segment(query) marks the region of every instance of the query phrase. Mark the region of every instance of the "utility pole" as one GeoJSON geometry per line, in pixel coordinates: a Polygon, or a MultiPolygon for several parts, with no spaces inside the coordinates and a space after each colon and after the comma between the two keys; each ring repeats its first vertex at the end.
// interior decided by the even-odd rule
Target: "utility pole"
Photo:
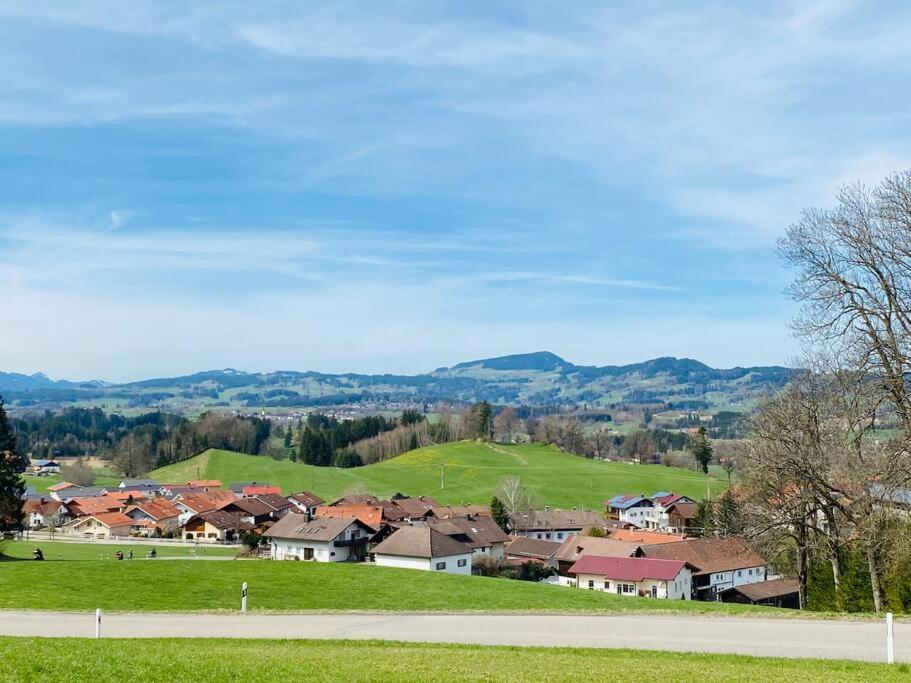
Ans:
{"type": "Polygon", "coordinates": [[[444,465],[442,462],[441,465],[441,471],[440,489],[444,491],[445,485],[444,465]]]}

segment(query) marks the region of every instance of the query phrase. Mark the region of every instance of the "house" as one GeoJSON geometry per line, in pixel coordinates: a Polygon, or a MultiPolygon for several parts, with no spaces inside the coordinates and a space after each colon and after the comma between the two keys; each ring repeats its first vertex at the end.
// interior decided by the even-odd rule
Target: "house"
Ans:
{"type": "Polygon", "coordinates": [[[520,537],[511,537],[505,547],[505,563],[509,565],[521,565],[528,561],[536,561],[556,569],[557,563],[555,556],[562,544],[557,542],[520,537]]]}
{"type": "Polygon", "coordinates": [[[769,573],[766,560],[750,548],[745,539],[738,537],[728,538],[696,538],[673,543],[640,546],[637,555],[654,559],[668,559],[685,561],[694,567],[694,587],[697,600],[717,600],[719,594],[726,589],[767,580],[769,573]]]}
{"type": "Polygon", "coordinates": [[[657,544],[677,542],[684,540],[684,536],[680,534],[674,534],[655,531],[646,531],[635,529],[619,529],[610,533],[609,538],[616,540],[625,541],[638,544],[657,544]]]}
{"type": "Polygon", "coordinates": [[[260,525],[278,518],[275,514],[275,509],[255,497],[239,498],[225,504],[218,506],[218,509],[227,513],[238,515],[241,520],[245,521],[254,526],[260,525]]]}
{"type": "Polygon", "coordinates": [[[233,493],[222,491],[213,491],[206,493],[179,494],[172,499],[173,504],[180,512],[179,525],[183,525],[189,518],[199,514],[217,509],[223,505],[233,502],[236,498],[233,493]]]}
{"type": "Polygon", "coordinates": [[[489,506],[483,505],[464,505],[440,506],[435,506],[433,511],[437,518],[459,517],[470,515],[489,516],[491,515],[489,506]]]}
{"type": "Polygon", "coordinates": [[[667,530],[685,534],[692,532],[698,512],[698,503],[690,502],[685,503],[681,502],[676,502],[667,507],[667,530]]]}
{"type": "Polygon", "coordinates": [[[375,563],[379,566],[406,568],[430,571],[440,571],[457,574],[471,574],[472,564],[472,550],[465,544],[454,539],[427,526],[408,526],[398,529],[374,548],[375,563]]]}
{"type": "Polygon", "coordinates": [[[69,482],[63,481],[56,484],[47,487],[48,492],[52,493],[65,490],[66,489],[77,488],[81,488],[77,485],[69,482]]]}
{"type": "Polygon", "coordinates": [[[37,459],[30,462],[29,470],[39,476],[59,473],[61,468],[59,463],[53,460],[41,459],[37,459]]]}
{"type": "Polygon", "coordinates": [[[144,525],[143,535],[158,535],[163,536],[171,532],[176,531],[179,526],[180,509],[170,501],[159,498],[159,499],[139,501],[126,509],[124,514],[136,521],[147,521],[152,524],[144,525]]]}
{"type": "Polygon", "coordinates": [[[573,535],[564,540],[554,557],[557,564],[558,573],[562,576],[566,577],[572,565],[584,556],[589,554],[612,557],[629,557],[635,555],[640,544],[608,538],[595,537],[580,535],[573,535]]]}
{"type": "Polygon", "coordinates": [[[158,491],[158,495],[170,501],[180,495],[184,495],[196,493],[205,492],[205,490],[193,487],[183,484],[163,484],[161,488],[158,491]]]}
{"type": "Polygon", "coordinates": [[[521,512],[510,517],[510,523],[514,535],[543,540],[550,540],[561,542],[571,535],[578,534],[585,529],[592,527],[600,527],[604,522],[603,515],[597,511],[559,510],[552,510],[545,508],[545,510],[521,512]]]}
{"type": "Polygon", "coordinates": [[[162,485],[153,479],[133,478],[125,478],[118,484],[118,488],[122,489],[131,489],[135,490],[148,489],[159,489],[162,485]]]}
{"type": "Polygon", "coordinates": [[[368,539],[373,532],[371,528],[354,518],[331,517],[309,520],[308,515],[294,512],[290,512],[279,520],[263,535],[271,540],[271,558],[275,560],[299,560],[321,562],[339,562],[351,560],[359,561],[364,559],[368,539]]]}
{"type": "Polygon", "coordinates": [[[57,527],[66,523],[69,519],[69,514],[66,505],[52,498],[40,497],[27,499],[23,504],[24,520],[29,529],[34,529],[48,527],[57,527]]]}
{"type": "Polygon", "coordinates": [[[307,514],[312,517],[315,516],[316,508],[324,503],[324,499],[309,491],[301,491],[301,492],[290,494],[286,499],[295,506],[298,510],[307,514]]]}
{"type": "Polygon", "coordinates": [[[603,591],[626,596],[641,596],[665,599],[692,600],[692,566],[682,560],[664,560],[630,557],[609,557],[594,555],[585,555],[570,567],[568,574],[576,579],[577,586],[582,589],[603,591]]]}
{"type": "Polygon", "coordinates": [[[137,502],[150,499],[151,497],[140,491],[129,489],[125,490],[119,489],[113,489],[105,492],[105,497],[108,498],[120,501],[124,506],[131,505],[137,502]]]}
{"type": "Polygon", "coordinates": [[[240,482],[230,483],[227,489],[236,495],[234,496],[241,497],[244,495],[244,489],[266,489],[273,488],[270,483],[253,481],[251,482],[240,482]]]}
{"type": "Polygon", "coordinates": [[[360,504],[343,504],[335,506],[317,506],[315,513],[315,518],[331,517],[356,518],[373,529],[378,530],[384,522],[399,520],[389,520],[386,516],[386,511],[384,507],[380,505],[360,504]]]}
{"type": "Polygon", "coordinates": [[[722,602],[730,602],[744,604],[761,605],[795,609],[799,609],[799,585],[796,580],[785,578],[774,579],[731,587],[720,592],[719,597],[722,602]]]}
{"type": "Polygon", "coordinates": [[[68,502],[77,497],[84,498],[100,497],[106,494],[107,489],[104,487],[84,487],[70,486],[62,489],[53,491],[49,490],[51,497],[62,502],[68,502]]]}
{"type": "Polygon", "coordinates": [[[665,491],[659,491],[649,496],[649,500],[653,503],[653,514],[648,528],[663,529],[669,527],[669,520],[668,511],[671,506],[677,504],[694,504],[697,502],[688,497],[683,495],[665,491]]]}
{"type": "Polygon", "coordinates": [[[455,517],[439,520],[432,517],[425,520],[425,524],[432,529],[452,537],[466,544],[476,556],[481,555],[487,557],[496,562],[502,562],[505,558],[505,543],[511,538],[496,523],[492,518],[484,516],[468,516],[464,517],[455,517]]]}
{"type": "Polygon", "coordinates": [[[102,512],[72,519],[62,527],[63,532],[75,536],[98,539],[125,537],[129,537],[133,520],[121,512],[102,512]]]}
{"type": "Polygon", "coordinates": [[[407,520],[420,519],[430,516],[435,516],[434,509],[441,506],[434,498],[423,496],[416,498],[405,498],[393,499],[392,502],[402,510],[407,520]]]}
{"type": "Polygon", "coordinates": [[[252,497],[267,494],[281,495],[281,488],[277,486],[263,485],[254,485],[252,486],[247,486],[242,489],[242,495],[245,497],[252,497]]]}
{"type": "Polygon", "coordinates": [[[226,542],[235,542],[242,532],[254,530],[254,526],[237,515],[221,510],[211,510],[194,516],[187,520],[181,528],[181,537],[186,540],[209,543],[226,542]]]}
{"type": "Polygon", "coordinates": [[[220,480],[214,479],[216,480],[193,480],[186,482],[186,486],[190,488],[204,491],[221,489],[223,485],[220,480]]]}
{"type": "Polygon", "coordinates": [[[604,502],[606,514],[610,517],[619,521],[628,523],[637,528],[648,528],[650,522],[653,523],[654,507],[653,503],[643,495],[618,494],[604,502]]]}
{"type": "Polygon", "coordinates": [[[66,501],[67,508],[73,517],[87,516],[98,513],[111,512],[121,512],[125,507],[123,502],[115,498],[105,495],[86,498],[80,497],[75,497],[66,501]]]}

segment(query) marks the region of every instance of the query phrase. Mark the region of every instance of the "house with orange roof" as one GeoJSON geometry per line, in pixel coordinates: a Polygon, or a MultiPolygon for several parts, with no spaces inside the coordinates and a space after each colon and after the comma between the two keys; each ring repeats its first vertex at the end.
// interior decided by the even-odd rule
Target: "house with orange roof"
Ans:
{"type": "Polygon", "coordinates": [[[633,529],[617,529],[610,533],[609,538],[616,540],[624,541],[641,544],[658,544],[678,542],[686,539],[682,534],[674,534],[633,529]]]}
{"type": "Polygon", "coordinates": [[[120,512],[126,507],[124,503],[116,498],[106,495],[86,498],[82,497],[76,497],[69,501],[68,508],[73,517],[82,517],[89,516],[94,514],[112,512],[120,512]]]}
{"type": "Polygon", "coordinates": [[[142,528],[146,535],[164,535],[177,529],[179,525],[180,510],[172,502],[162,499],[140,501],[126,509],[125,514],[137,522],[148,522],[142,528]]]}
{"type": "Polygon", "coordinates": [[[79,536],[85,538],[104,539],[108,538],[129,537],[134,520],[120,512],[101,512],[76,518],[66,524],[62,528],[63,532],[73,536],[79,536]]]}
{"type": "Polygon", "coordinates": [[[191,488],[204,490],[207,491],[211,489],[220,489],[223,485],[222,481],[215,479],[210,480],[193,480],[186,482],[186,486],[191,488]]]}
{"type": "Polygon", "coordinates": [[[379,530],[380,527],[384,521],[384,508],[380,505],[358,504],[341,504],[343,505],[325,506],[317,506],[315,514],[315,518],[355,518],[375,531],[379,530]]]}

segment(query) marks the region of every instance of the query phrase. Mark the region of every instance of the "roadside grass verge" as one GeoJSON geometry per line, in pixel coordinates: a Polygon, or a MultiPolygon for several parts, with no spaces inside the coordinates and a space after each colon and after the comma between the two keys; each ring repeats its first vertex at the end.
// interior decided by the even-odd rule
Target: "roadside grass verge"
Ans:
{"type": "Polygon", "coordinates": [[[124,562],[110,561],[82,561],[76,570],[65,562],[5,562],[0,565],[0,609],[70,610],[159,611],[238,610],[241,584],[249,581],[249,609],[294,612],[306,611],[523,612],[577,613],[675,612],[714,614],[752,614],[766,616],[794,616],[794,611],[741,605],[625,597],[593,591],[501,579],[379,567],[367,564],[276,562],[271,561],[209,562],[191,560],[124,562]]]}
{"type": "Polygon", "coordinates": [[[0,637],[3,659],[0,681],[66,680],[71,681],[223,681],[227,680],[388,681],[581,681],[588,680],[749,681],[766,680],[875,681],[909,680],[908,667],[834,660],[806,660],[630,650],[542,648],[421,644],[367,641],[298,641],[246,640],[239,646],[238,641],[221,639],[57,639],[0,637]]]}
{"type": "MultiPolygon", "coordinates": [[[[194,548],[190,546],[181,546],[150,543],[134,544],[126,543],[122,544],[100,543],[54,540],[30,540],[28,541],[6,541],[0,544],[0,557],[33,560],[33,550],[37,547],[42,549],[46,561],[90,561],[111,560],[117,550],[121,550],[126,556],[131,549],[136,559],[145,558],[151,548],[155,547],[158,558],[176,557],[191,558],[194,548]]],[[[200,556],[234,557],[237,552],[234,548],[200,546],[198,552],[200,556]]]]}

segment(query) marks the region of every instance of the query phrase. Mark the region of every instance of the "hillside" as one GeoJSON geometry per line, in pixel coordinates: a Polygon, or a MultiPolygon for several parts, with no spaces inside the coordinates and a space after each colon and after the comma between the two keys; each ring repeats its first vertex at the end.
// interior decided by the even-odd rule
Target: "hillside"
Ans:
{"type": "Polygon", "coordinates": [[[525,487],[534,492],[544,504],[556,507],[602,508],[601,502],[616,492],[649,493],[659,490],[671,490],[697,498],[705,498],[707,487],[715,494],[727,487],[723,482],[696,472],[657,465],[638,465],[590,460],[561,452],[553,446],[534,444],[504,446],[465,441],[422,448],[383,462],[354,469],[315,467],[288,461],[224,451],[210,450],[192,459],[153,471],[150,476],[161,482],[181,482],[199,478],[219,479],[226,485],[231,482],[257,480],[281,486],[284,492],[310,490],[325,498],[336,497],[355,485],[362,485],[366,491],[383,497],[399,492],[409,495],[430,495],[445,504],[473,503],[488,504],[499,481],[506,475],[519,475],[525,487]],[[440,489],[441,464],[446,488],[440,489]]]}
{"type": "Polygon", "coordinates": [[[590,407],[602,407],[618,403],[668,403],[680,410],[747,409],[763,392],[783,386],[791,372],[785,367],[741,367],[717,370],[695,360],[666,357],[623,366],[580,366],[545,351],[463,362],[420,375],[376,375],[286,371],[266,373],[250,373],[231,369],[207,371],[179,377],[158,378],[123,384],[55,382],[41,375],[30,376],[0,373],[0,391],[13,408],[39,408],[71,404],[100,406],[110,410],[160,407],[170,411],[199,412],[208,408],[273,409],[356,404],[375,409],[403,403],[431,404],[441,400],[469,403],[483,399],[498,404],[545,405],[585,404],[590,407]]]}

